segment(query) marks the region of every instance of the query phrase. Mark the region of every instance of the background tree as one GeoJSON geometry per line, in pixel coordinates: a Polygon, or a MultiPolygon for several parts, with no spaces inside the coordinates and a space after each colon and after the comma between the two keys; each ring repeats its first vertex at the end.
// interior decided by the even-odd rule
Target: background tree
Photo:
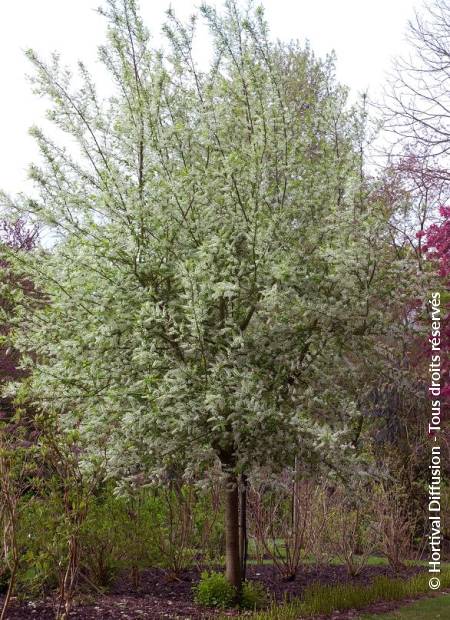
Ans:
{"type": "MultiPolygon", "coordinates": [[[[9,269],[7,261],[0,259],[0,268],[1,272],[0,287],[0,385],[10,380],[19,378],[23,374],[19,367],[19,353],[3,342],[9,332],[8,315],[11,311],[11,303],[7,291],[14,287],[17,295],[18,290],[26,294],[31,292],[32,286],[30,280],[20,281],[14,278],[9,269]]],[[[24,220],[19,219],[12,222],[0,221],[0,245],[6,245],[11,251],[19,253],[31,251],[37,245],[37,228],[31,228],[25,224],[24,220]]],[[[11,414],[11,402],[7,399],[0,398],[0,417],[5,418],[11,414]]]]}
{"type": "MultiPolygon", "coordinates": [[[[443,396],[447,396],[448,352],[447,316],[448,312],[446,264],[447,208],[449,189],[450,105],[448,91],[450,75],[449,55],[450,5],[447,0],[435,0],[426,5],[423,11],[417,14],[409,26],[410,56],[397,61],[384,112],[386,128],[397,138],[392,150],[390,171],[397,180],[409,193],[415,208],[410,211],[410,217],[402,216],[396,224],[397,235],[405,238],[418,257],[419,269],[428,276],[429,289],[440,290],[442,294],[442,304],[443,396]]],[[[421,394],[425,395],[429,378],[427,371],[429,359],[428,335],[420,348],[415,345],[416,357],[415,371],[409,378],[415,375],[422,385],[421,394]]],[[[424,471],[419,459],[412,473],[413,480],[424,471]]],[[[429,414],[430,403],[425,399],[422,417],[429,414]]],[[[424,318],[417,314],[413,322],[415,326],[424,318]]],[[[429,316],[425,330],[429,329],[429,316]]],[[[420,444],[424,445],[423,437],[420,444]]]]}
{"type": "MultiPolygon", "coordinates": [[[[412,146],[416,155],[427,158],[431,162],[437,158],[447,157],[450,145],[450,107],[448,86],[450,78],[449,52],[450,6],[447,0],[435,0],[428,4],[422,13],[417,13],[409,25],[409,39],[411,50],[409,57],[397,60],[388,101],[388,119],[386,127],[394,132],[399,138],[402,144],[412,146]]],[[[439,170],[440,178],[448,183],[448,171],[444,167],[439,170]]]]}
{"type": "Polygon", "coordinates": [[[424,247],[424,251],[429,259],[434,263],[437,273],[441,296],[441,348],[442,352],[441,361],[441,394],[446,403],[450,396],[450,357],[449,353],[450,343],[450,330],[449,323],[450,297],[449,293],[450,283],[450,208],[443,205],[440,209],[441,221],[430,226],[426,232],[424,247]]]}

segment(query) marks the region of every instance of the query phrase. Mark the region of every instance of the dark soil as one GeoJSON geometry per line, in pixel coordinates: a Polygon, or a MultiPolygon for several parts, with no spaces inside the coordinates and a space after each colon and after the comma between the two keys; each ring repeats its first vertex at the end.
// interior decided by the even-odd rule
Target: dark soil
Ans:
{"type": "MultiPolygon", "coordinates": [[[[130,579],[126,575],[119,578],[108,593],[81,597],[74,606],[69,617],[75,620],[133,620],[144,619],[149,620],[214,618],[219,612],[198,607],[193,600],[192,587],[199,579],[200,570],[187,570],[177,579],[171,578],[161,569],[149,569],[142,572],[139,589],[133,589],[130,579]]],[[[282,581],[275,568],[269,565],[248,567],[248,579],[261,581],[274,599],[279,601],[300,595],[305,587],[314,583],[326,584],[349,583],[366,584],[379,575],[394,576],[390,568],[383,566],[366,567],[358,577],[350,579],[344,566],[303,567],[294,581],[282,581]]],[[[8,620],[54,620],[53,600],[25,602],[14,599],[7,616],[8,620]]],[[[371,606],[370,611],[384,611],[392,608],[388,603],[371,606]]],[[[416,568],[409,568],[401,576],[405,578],[424,569],[416,568]]],[[[333,616],[342,619],[356,617],[350,612],[333,616]]],[[[237,616],[237,611],[226,612],[230,616],[237,616]]],[[[0,610],[3,599],[0,595],[0,610]]]]}

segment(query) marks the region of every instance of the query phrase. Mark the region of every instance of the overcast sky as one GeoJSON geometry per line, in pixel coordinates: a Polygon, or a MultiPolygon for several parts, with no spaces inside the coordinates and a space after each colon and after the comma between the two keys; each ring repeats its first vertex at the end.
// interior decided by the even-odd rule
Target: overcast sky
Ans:
{"type": "MultiPolygon", "coordinates": [[[[36,150],[27,130],[33,124],[42,124],[45,105],[32,94],[25,75],[30,69],[22,51],[31,47],[44,57],[57,49],[68,64],[73,64],[79,59],[85,60],[95,70],[97,45],[104,42],[105,22],[95,11],[101,0],[0,0],[0,52],[2,75],[2,94],[0,100],[1,165],[0,172],[0,188],[17,193],[25,188],[26,168],[29,162],[36,159],[36,150]]],[[[321,56],[334,49],[337,55],[337,76],[356,93],[368,89],[372,97],[381,89],[393,55],[408,53],[405,38],[407,22],[421,6],[421,0],[265,0],[266,13],[274,38],[309,40],[314,51],[321,56]]],[[[158,38],[166,9],[171,5],[180,16],[188,16],[200,2],[188,0],[141,0],[142,13],[151,32],[158,38]]]]}

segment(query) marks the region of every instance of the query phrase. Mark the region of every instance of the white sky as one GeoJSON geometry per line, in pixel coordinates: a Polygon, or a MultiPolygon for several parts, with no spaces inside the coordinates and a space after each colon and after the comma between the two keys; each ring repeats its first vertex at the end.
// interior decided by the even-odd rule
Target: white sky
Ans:
{"type": "MultiPolygon", "coordinates": [[[[26,189],[26,166],[37,157],[37,152],[27,130],[33,124],[42,124],[45,105],[31,93],[30,86],[25,76],[31,70],[22,51],[31,47],[44,57],[53,51],[60,51],[63,60],[72,65],[79,59],[85,60],[95,74],[97,44],[104,42],[104,20],[94,12],[101,0],[0,0],[0,54],[3,89],[0,99],[0,127],[1,145],[0,188],[13,193],[26,189]]],[[[339,79],[350,87],[354,93],[368,89],[373,98],[379,90],[389,69],[392,56],[408,52],[405,37],[407,22],[414,16],[414,8],[420,9],[422,0],[263,0],[273,38],[308,40],[316,54],[323,55],[334,49],[337,54],[337,74],[339,79]]],[[[159,36],[165,10],[171,5],[181,17],[188,16],[201,0],[140,0],[142,14],[152,33],[159,36]]]]}

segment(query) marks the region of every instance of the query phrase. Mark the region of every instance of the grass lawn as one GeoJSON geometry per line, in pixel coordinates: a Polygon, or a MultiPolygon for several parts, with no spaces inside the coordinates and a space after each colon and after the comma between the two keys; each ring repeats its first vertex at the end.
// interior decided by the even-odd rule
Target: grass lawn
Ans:
{"type": "MultiPolygon", "coordinates": [[[[370,566],[388,566],[388,562],[387,558],[380,556],[373,555],[368,558],[367,565],[370,566]]],[[[408,566],[428,566],[428,560],[406,560],[405,563],[408,566]]],[[[302,565],[308,565],[316,563],[313,557],[304,557],[302,561],[302,565]]],[[[329,564],[335,566],[342,565],[342,561],[338,558],[330,558],[329,564]]],[[[257,560],[253,558],[247,561],[248,565],[261,564],[257,560]]],[[[264,559],[262,563],[265,565],[272,565],[274,562],[270,559],[264,559]]],[[[442,568],[450,568],[450,562],[442,562],[442,568]]]]}
{"type": "Polygon", "coordinates": [[[372,614],[359,616],[359,620],[447,620],[450,616],[450,594],[444,594],[434,598],[426,598],[414,603],[407,605],[396,611],[383,614],[372,614]]]}

